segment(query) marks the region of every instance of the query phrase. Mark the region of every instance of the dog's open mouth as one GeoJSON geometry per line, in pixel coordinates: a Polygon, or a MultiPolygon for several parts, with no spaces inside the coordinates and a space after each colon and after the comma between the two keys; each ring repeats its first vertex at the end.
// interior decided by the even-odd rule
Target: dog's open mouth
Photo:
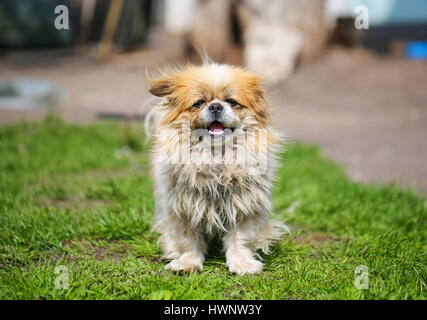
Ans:
{"type": "Polygon", "coordinates": [[[217,121],[213,121],[209,126],[209,132],[211,135],[215,135],[215,136],[224,134],[225,130],[228,129],[232,131],[230,132],[234,132],[234,128],[227,128],[223,126],[223,124],[217,121]]]}

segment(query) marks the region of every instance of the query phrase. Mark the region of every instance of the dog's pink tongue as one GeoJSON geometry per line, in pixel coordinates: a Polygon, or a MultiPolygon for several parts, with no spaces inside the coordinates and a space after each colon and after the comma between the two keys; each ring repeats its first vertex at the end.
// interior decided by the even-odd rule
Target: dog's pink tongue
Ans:
{"type": "Polygon", "coordinates": [[[209,130],[210,134],[216,135],[218,134],[222,134],[224,131],[224,127],[221,123],[217,122],[214,122],[210,125],[209,130]]]}

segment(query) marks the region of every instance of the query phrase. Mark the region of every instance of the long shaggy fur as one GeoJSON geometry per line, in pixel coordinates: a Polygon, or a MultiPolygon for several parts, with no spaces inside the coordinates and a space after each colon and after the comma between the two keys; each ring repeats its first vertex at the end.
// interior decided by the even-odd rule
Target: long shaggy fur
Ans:
{"type": "Polygon", "coordinates": [[[202,270],[207,241],[210,237],[218,236],[222,237],[226,251],[227,264],[231,272],[239,274],[259,272],[263,264],[254,257],[258,248],[268,254],[270,245],[289,229],[281,222],[267,218],[272,208],[270,197],[276,162],[276,155],[281,146],[281,139],[278,133],[272,128],[259,78],[247,71],[226,65],[210,64],[197,67],[192,66],[167,74],[163,78],[151,80],[152,86],[150,92],[165,99],[147,115],[147,128],[154,133],[155,141],[152,153],[152,167],[155,186],[156,212],[154,230],[160,233],[159,241],[165,257],[172,260],[165,268],[176,271],[187,271],[202,270]],[[221,101],[230,112],[230,117],[234,117],[232,138],[221,145],[219,155],[213,156],[211,143],[190,137],[192,132],[203,125],[209,101],[221,101]],[[207,105],[197,110],[191,107],[199,97],[204,97],[207,105]],[[238,106],[230,108],[225,101],[231,96],[239,102],[238,106]],[[233,155],[242,155],[246,158],[244,163],[233,160],[233,155]],[[191,150],[192,161],[184,157],[185,150],[191,150]],[[224,160],[227,155],[231,157],[228,162],[224,160]]]}

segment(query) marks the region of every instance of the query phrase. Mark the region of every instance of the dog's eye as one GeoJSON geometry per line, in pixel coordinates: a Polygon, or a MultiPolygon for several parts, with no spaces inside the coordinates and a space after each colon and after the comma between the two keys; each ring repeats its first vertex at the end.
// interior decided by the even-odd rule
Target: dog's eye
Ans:
{"type": "Polygon", "coordinates": [[[233,107],[237,105],[238,103],[236,100],[232,99],[226,99],[228,100],[224,100],[229,104],[230,104],[231,107],[233,107]]]}
{"type": "Polygon", "coordinates": [[[206,102],[203,100],[200,100],[196,101],[193,105],[193,107],[198,108],[199,108],[206,102]]]}

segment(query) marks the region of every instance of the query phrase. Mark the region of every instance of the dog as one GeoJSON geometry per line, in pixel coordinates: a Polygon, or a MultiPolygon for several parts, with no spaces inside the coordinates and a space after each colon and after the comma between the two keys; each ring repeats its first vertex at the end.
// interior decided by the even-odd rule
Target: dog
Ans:
{"type": "Polygon", "coordinates": [[[152,150],[152,171],[155,193],[155,221],[153,229],[160,234],[159,243],[166,259],[171,260],[164,268],[176,272],[202,271],[209,240],[217,236],[223,241],[227,266],[230,272],[241,275],[261,272],[263,265],[256,250],[261,250],[267,254],[272,243],[280,239],[288,229],[284,223],[269,219],[268,215],[271,210],[271,191],[278,154],[283,146],[283,138],[273,127],[260,77],[239,67],[210,62],[199,65],[190,65],[165,71],[160,77],[150,79],[150,93],[161,98],[160,103],[153,108],[146,117],[146,127],[153,127],[155,137],[152,150]]]}

